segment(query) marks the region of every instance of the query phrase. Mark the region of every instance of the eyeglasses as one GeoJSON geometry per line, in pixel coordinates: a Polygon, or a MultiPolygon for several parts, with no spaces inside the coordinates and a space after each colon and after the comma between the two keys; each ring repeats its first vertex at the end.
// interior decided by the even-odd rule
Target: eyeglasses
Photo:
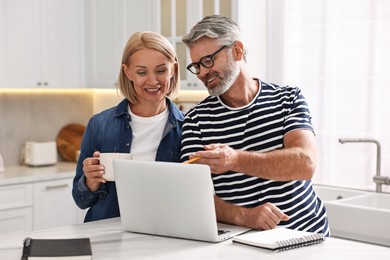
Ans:
{"type": "Polygon", "coordinates": [[[214,56],[222,50],[228,46],[229,45],[225,45],[210,55],[205,56],[200,59],[199,62],[194,62],[190,64],[186,67],[191,73],[195,74],[199,74],[200,72],[200,68],[201,64],[204,68],[210,68],[214,66],[214,56]]]}

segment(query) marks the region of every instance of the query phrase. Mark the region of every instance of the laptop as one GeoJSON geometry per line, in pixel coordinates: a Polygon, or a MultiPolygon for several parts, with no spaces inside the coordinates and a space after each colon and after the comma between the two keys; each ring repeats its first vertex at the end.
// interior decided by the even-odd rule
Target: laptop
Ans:
{"type": "Polygon", "coordinates": [[[217,223],[214,202],[214,191],[209,165],[146,161],[123,160],[118,159],[113,161],[121,220],[123,230],[132,232],[172,237],[212,242],[223,241],[250,230],[249,228],[217,223]]]}

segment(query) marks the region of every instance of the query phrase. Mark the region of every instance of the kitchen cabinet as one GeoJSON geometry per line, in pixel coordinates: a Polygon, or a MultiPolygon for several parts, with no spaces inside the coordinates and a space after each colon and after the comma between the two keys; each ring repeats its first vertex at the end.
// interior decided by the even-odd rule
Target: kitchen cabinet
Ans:
{"type": "Polygon", "coordinates": [[[0,0],[0,31],[2,36],[0,42],[0,88],[77,88],[83,85],[83,53],[82,49],[83,25],[82,19],[83,9],[83,1],[74,0],[0,0]]]}
{"type": "Polygon", "coordinates": [[[201,0],[197,1],[189,0],[160,0],[160,13],[161,21],[159,29],[162,35],[168,38],[175,48],[179,58],[181,82],[181,89],[186,90],[203,90],[205,89],[203,85],[196,76],[187,70],[186,67],[191,61],[188,50],[184,43],[182,43],[181,38],[190,31],[193,26],[204,17],[208,15],[220,14],[236,20],[236,10],[234,0],[201,0]]]}
{"type": "Polygon", "coordinates": [[[220,14],[230,17],[238,23],[251,38],[247,38],[251,55],[248,61],[256,69],[266,74],[266,38],[266,0],[142,0],[84,0],[0,0],[0,60],[0,88],[77,88],[86,86],[90,88],[114,88],[119,74],[123,49],[130,35],[137,31],[148,30],[161,33],[169,39],[176,49],[180,60],[181,89],[204,89],[203,84],[192,74],[185,69],[190,60],[188,50],[181,41],[181,37],[188,32],[190,28],[204,16],[214,14],[220,14]]]}
{"type": "Polygon", "coordinates": [[[92,88],[115,88],[121,67],[122,52],[128,39],[134,32],[146,30],[153,31],[157,31],[157,10],[156,8],[157,0],[117,0],[113,1],[101,0],[87,0],[85,3],[85,29],[86,35],[85,39],[86,61],[86,86],[92,88]]]}
{"type": "Polygon", "coordinates": [[[179,59],[180,65],[181,85],[181,89],[188,90],[206,90],[202,82],[193,74],[185,68],[191,61],[187,47],[182,43],[181,38],[190,31],[193,26],[204,17],[209,15],[218,14],[228,17],[237,22],[243,32],[245,43],[249,49],[250,57],[248,57],[248,66],[254,76],[260,77],[259,73],[266,74],[266,35],[267,31],[266,12],[267,7],[266,0],[244,0],[246,1],[232,0],[160,0],[161,7],[160,12],[161,21],[159,30],[163,35],[169,39],[176,49],[179,59]]]}
{"type": "Polygon", "coordinates": [[[0,233],[7,233],[19,231],[26,232],[40,229],[72,224],[82,223],[87,210],[82,210],[77,207],[73,200],[71,192],[76,164],[71,162],[59,162],[53,166],[37,167],[30,167],[21,165],[5,167],[5,171],[0,174],[0,233]]]}
{"type": "Polygon", "coordinates": [[[181,37],[188,32],[190,28],[204,16],[212,14],[221,14],[233,18],[235,15],[234,7],[236,2],[233,0],[204,0],[200,1],[188,0],[148,0],[144,1],[132,0],[104,1],[106,0],[90,0],[86,2],[85,12],[86,22],[86,63],[87,87],[96,88],[111,88],[115,87],[120,70],[122,53],[126,43],[131,34],[137,31],[149,30],[161,33],[168,38],[176,50],[180,61],[181,89],[204,89],[202,83],[192,74],[186,70],[186,66],[189,62],[190,58],[186,47],[181,41],[181,37]]]}
{"type": "Polygon", "coordinates": [[[32,223],[33,215],[32,211],[33,205],[32,188],[33,190],[32,184],[22,184],[20,185],[16,185],[0,186],[0,233],[7,233],[19,231],[32,231],[32,223]]]}
{"type": "Polygon", "coordinates": [[[7,233],[19,231],[29,231],[55,227],[65,225],[82,223],[84,218],[85,212],[77,207],[73,200],[71,193],[73,177],[50,181],[40,181],[33,183],[0,186],[0,233],[7,233]]]}
{"type": "Polygon", "coordinates": [[[33,229],[36,230],[49,228],[66,225],[69,225],[83,222],[82,215],[80,215],[81,210],[76,205],[73,200],[71,193],[73,179],[63,179],[61,180],[47,181],[34,183],[34,210],[33,229]]]}

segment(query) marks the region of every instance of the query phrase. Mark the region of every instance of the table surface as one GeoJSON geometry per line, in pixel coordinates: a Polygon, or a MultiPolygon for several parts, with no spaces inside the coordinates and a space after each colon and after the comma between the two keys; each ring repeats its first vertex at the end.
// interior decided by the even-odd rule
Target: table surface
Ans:
{"type": "Polygon", "coordinates": [[[204,259],[222,259],[226,260],[235,259],[298,259],[302,260],[307,259],[314,259],[318,260],[325,259],[346,259],[350,257],[357,259],[389,259],[390,253],[390,247],[375,245],[359,242],[336,238],[329,238],[323,243],[319,244],[276,253],[272,251],[264,249],[235,244],[230,240],[218,243],[212,243],[134,233],[122,231],[121,227],[120,218],[109,219],[81,224],[31,232],[21,233],[16,233],[0,236],[0,259],[20,259],[22,251],[22,242],[25,237],[40,238],[69,238],[90,237],[92,246],[93,259],[204,259]]]}

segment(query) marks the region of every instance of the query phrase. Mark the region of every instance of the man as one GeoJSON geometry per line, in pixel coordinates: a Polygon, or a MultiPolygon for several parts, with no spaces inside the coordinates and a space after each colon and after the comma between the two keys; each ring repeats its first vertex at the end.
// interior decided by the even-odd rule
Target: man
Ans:
{"type": "Polygon", "coordinates": [[[286,86],[282,87],[251,77],[246,64],[246,49],[238,25],[226,17],[216,15],[206,17],[195,25],[182,39],[189,49],[192,62],[186,67],[201,80],[211,95],[188,111],[183,128],[181,160],[202,157],[196,163],[208,164],[211,169],[215,192],[215,204],[218,221],[263,230],[272,229],[278,225],[293,229],[330,234],[325,206],[312,189],[311,179],[314,173],[316,164],[316,143],[309,108],[299,88],[286,86]]]}

